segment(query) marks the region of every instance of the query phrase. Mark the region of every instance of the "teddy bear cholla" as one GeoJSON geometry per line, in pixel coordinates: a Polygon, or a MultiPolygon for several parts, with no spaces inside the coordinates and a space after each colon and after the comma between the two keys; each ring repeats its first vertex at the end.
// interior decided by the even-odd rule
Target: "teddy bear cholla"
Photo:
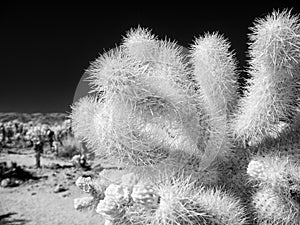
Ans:
{"type": "MultiPolygon", "coordinates": [[[[231,161],[237,173],[223,173],[224,179],[220,180],[230,187],[235,186],[239,188],[236,194],[250,192],[246,182],[234,178],[242,177],[247,173],[252,180],[289,196],[288,204],[298,201],[299,177],[283,160],[273,161],[271,156],[266,160],[243,157],[241,152],[264,153],[262,147],[268,144],[268,140],[278,141],[282,135],[296,143],[299,139],[293,137],[298,135],[288,130],[294,125],[295,117],[299,111],[300,81],[300,24],[298,16],[294,16],[288,11],[273,13],[262,19],[257,20],[251,31],[249,47],[249,65],[247,71],[249,77],[244,95],[238,95],[237,66],[228,41],[217,33],[204,35],[196,40],[187,57],[174,43],[159,40],[146,30],[140,28],[130,31],[117,51],[111,51],[95,60],[88,70],[91,82],[100,99],[89,96],[80,100],[73,108],[72,116],[75,134],[81,139],[87,142],[90,148],[97,152],[104,153],[122,160],[129,160],[135,166],[166,164],[165,158],[178,154],[186,156],[180,163],[173,158],[169,160],[185,170],[191,161],[185,162],[185,158],[200,159],[200,164],[196,164],[196,168],[201,172],[223,160],[227,162],[231,161]],[[228,184],[234,179],[238,184],[228,184]],[[249,164],[247,172],[243,166],[249,164]]],[[[162,180],[162,188],[168,193],[174,188],[173,198],[168,198],[158,189],[161,200],[149,186],[128,188],[127,193],[123,188],[110,187],[111,192],[116,192],[117,198],[107,197],[108,203],[102,201],[103,212],[118,217],[124,213],[116,202],[121,199],[121,205],[129,199],[140,205],[155,204],[164,205],[173,207],[158,207],[153,214],[146,215],[151,224],[162,224],[161,220],[168,222],[171,215],[175,224],[184,224],[189,219],[192,225],[199,216],[199,205],[205,212],[200,218],[208,216],[206,220],[219,219],[215,224],[245,224],[245,214],[242,205],[222,192],[211,190],[207,192],[196,186],[196,191],[182,188],[182,181],[176,187],[173,182],[166,186],[166,180],[162,180]]],[[[281,216],[285,224],[299,224],[300,219],[299,210],[287,210],[288,216],[281,216]]],[[[263,224],[270,220],[272,224],[277,224],[277,218],[269,218],[264,209],[267,203],[261,202],[256,209],[263,224]]],[[[135,221],[140,221],[146,217],[142,214],[135,221]]],[[[247,203],[250,196],[240,196],[245,199],[247,203]]],[[[256,215],[249,215],[253,220],[256,215]]],[[[129,216],[137,216],[133,212],[129,216]]]]}

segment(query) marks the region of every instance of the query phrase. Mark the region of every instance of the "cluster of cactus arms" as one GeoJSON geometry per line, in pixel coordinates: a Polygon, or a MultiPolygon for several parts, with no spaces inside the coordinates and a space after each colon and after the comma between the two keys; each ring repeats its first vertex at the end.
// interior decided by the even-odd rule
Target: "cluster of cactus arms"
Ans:
{"type": "Polygon", "coordinates": [[[75,184],[82,190],[92,196],[74,200],[76,210],[92,206],[105,220],[106,224],[159,225],[214,224],[218,225],[271,224],[300,225],[300,125],[299,121],[300,85],[300,19],[287,10],[273,12],[264,18],[256,20],[251,30],[248,53],[249,57],[247,71],[250,78],[246,81],[244,94],[239,93],[239,71],[234,53],[230,49],[229,41],[217,33],[208,33],[197,38],[187,51],[168,40],[161,40],[146,29],[139,27],[128,32],[119,46],[96,59],[87,70],[90,84],[96,94],[84,97],[73,105],[71,116],[74,134],[83,141],[96,153],[117,159],[126,166],[122,180],[105,185],[96,184],[101,178],[80,177],[75,184]]]}
{"type": "MultiPolygon", "coordinates": [[[[118,184],[112,183],[102,190],[98,189],[98,194],[93,197],[86,197],[75,199],[74,204],[75,209],[82,209],[96,205],[96,212],[103,216],[106,225],[111,224],[140,224],[138,225],[147,224],[155,225],[162,224],[244,224],[246,220],[245,213],[241,203],[232,196],[218,189],[208,189],[201,185],[198,185],[188,177],[178,176],[168,177],[164,174],[154,182],[151,183],[143,179],[138,178],[136,174],[132,173],[127,173],[122,178],[122,182],[118,184]]],[[[79,188],[83,190],[83,186],[89,185],[93,186],[93,183],[89,183],[93,179],[85,180],[85,185],[81,184],[84,178],[79,177],[76,183],[79,188]]]]}

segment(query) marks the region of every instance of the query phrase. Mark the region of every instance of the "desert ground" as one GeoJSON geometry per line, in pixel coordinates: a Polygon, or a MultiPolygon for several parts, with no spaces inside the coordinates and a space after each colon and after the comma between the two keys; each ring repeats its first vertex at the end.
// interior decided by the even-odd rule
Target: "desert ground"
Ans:
{"type": "Polygon", "coordinates": [[[90,171],[84,171],[79,168],[74,168],[69,161],[55,158],[48,155],[42,156],[41,163],[43,168],[37,169],[34,168],[35,162],[34,152],[30,149],[11,149],[8,151],[3,151],[0,155],[0,162],[8,162],[6,163],[16,162],[21,168],[30,173],[33,177],[14,187],[1,187],[0,192],[0,225],[67,225],[102,224],[102,218],[94,212],[81,212],[74,209],[73,202],[75,198],[85,196],[75,185],[76,178],[90,171]]]}
{"type": "Polygon", "coordinates": [[[126,171],[122,169],[121,165],[111,160],[104,157],[87,157],[87,167],[75,166],[71,159],[74,154],[82,153],[82,145],[78,145],[71,132],[71,136],[67,136],[62,139],[65,145],[60,145],[57,152],[50,148],[48,139],[46,138],[40,161],[41,167],[36,169],[36,152],[33,146],[23,146],[25,142],[16,141],[19,131],[14,129],[14,123],[21,124],[27,129],[27,137],[24,133],[21,136],[30,140],[37,136],[41,136],[42,128],[45,123],[51,129],[60,128],[54,132],[68,130],[68,125],[64,126],[63,124],[67,119],[67,114],[63,113],[37,113],[33,114],[19,113],[0,113],[0,122],[8,130],[13,130],[12,141],[11,143],[3,141],[3,135],[0,134],[0,163],[0,225],[85,225],[104,224],[103,218],[92,209],[83,211],[74,210],[74,199],[89,195],[81,191],[75,184],[76,180],[83,175],[87,175],[103,179],[109,183],[113,182],[117,183],[120,178],[126,171]],[[67,153],[67,155],[63,156],[57,153],[67,153]],[[14,121],[13,123],[9,125],[10,121],[14,121]]]}

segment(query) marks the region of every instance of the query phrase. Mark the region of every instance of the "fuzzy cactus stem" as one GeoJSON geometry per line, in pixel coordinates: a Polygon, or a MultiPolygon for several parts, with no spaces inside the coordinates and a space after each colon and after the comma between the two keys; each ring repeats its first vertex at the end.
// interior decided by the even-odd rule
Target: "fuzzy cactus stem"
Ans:
{"type": "Polygon", "coordinates": [[[250,45],[249,54],[250,56],[248,73],[252,76],[247,87],[245,98],[240,99],[239,108],[232,122],[232,127],[235,137],[245,145],[250,143],[254,145],[262,142],[264,138],[280,133],[280,122],[284,122],[291,123],[297,112],[299,103],[300,89],[300,77],[299,73],[300,53],[300,29],[299,18],[290,14],[287,10],[282,12],[274,12],[263,19],[257,20],[253,28],[250,37],[250,45]]]}

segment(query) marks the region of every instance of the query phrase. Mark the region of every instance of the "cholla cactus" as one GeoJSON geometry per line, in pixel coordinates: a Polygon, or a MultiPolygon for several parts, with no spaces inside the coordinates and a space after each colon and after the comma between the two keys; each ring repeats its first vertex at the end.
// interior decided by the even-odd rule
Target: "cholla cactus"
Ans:
{"type": "Polygon", "coordinates": [[[274,136],[274,133],[280,133],[278,128],[280,121],[290,121],[296,115],[297,109],[300,86],[299,85],[300,78],[299,74],[300,50],[300,33],[299,18],[290,14],[290,12],[284,11],[281,13],[275,12],[263,19],[258,20],[252,29],[253,33],[250,36],[251,42],[249,51],[251,59],[249,73],[252,77],[246,93],[245,97],[241,99],[238,113],[236,114],[232,124],[233,132],[238,139],[245,143],[251,141],[252,145],[259,143],[266,137],[270,136],[274,136]]]}
{"type": "Polygon", "coordinates": [[[128,203],[130,199],[130,192],[125,191],[123,187],[121,185],[111,184],[110,184],[105,191],[105,198],[111,198],[115,199],[116,202],[121,205],[124,204],[128,203]]]}
{"type": "MultiPolygon", "coordinates": [[[[131,219],[131,224],[146,224],[157,225],[180,224],[235,224],[240,225],[245,224],[246,220],[245,212],[239,201],[225,193],[219,190],[208,189],[207,191],[204,187],[196,186],[194,182],[191,181],[190,177],[179,177],[177,178],[163,176],[149,189],[142,188],[142,191],[138,190],[140,193],[148,192],[152,195],[145,199],[151,199],[151,203],[155,202],[156,206],[142,211],[135,208],[137,207],[127,208],[126,217],[131,219]],[[157,198],[153,198],[153,193],[159,197],[159,201],[157,203],[157,198]]],[[[141,199],[144,203],[145,198],[141,199]]]]}
{"type": "MultiPolygon", "coordinates": [[[[290,12],[284,11],[280,13],[275,12],[263,19],[257,21],[250,36],[250,66],[248,71],[251,76],[244,98],[237,97],[237,74],[236,63],[228,41],[217,33],[205,35],[197,39],[192,46],[191,53],[186,56],[182,48],[167,40],[160,40],[148,30],[139,27],[129,31],[118,48],[105,53],[93,62],[87,71],[90,77],[90,83],[99,98],[85,97],[73,106],[72,119],[75,135],[86,142],[96,153],[109,155],[133,165],[155,170],[165,168],[168,173],[158,178],[148,185],[140,185],[146,182],[132,174],[123,177],[121,184],[112,184],[106,188],[97,188],[91,178],[82,178],[75,183],[84,191],[91,194],[100,201],[96,211],[105,217],[107,223],[143,225],[224,224],[239,225],[246,224],[247,216],[241,202],[228,193],[217,188],[207,188],[198,184],[203,183],[219,184],[226,179],[219,179],[218,168],[228,162],[223,153],[230,153],[238,164],[247,161],[240,153],[246,145],[262,144],[267,137],[276,138],[290,126],[297,111],[300,93],[300,29],[298,16],[290,16],[290,12]],[[211,173],[214,177],[206,182],[199,176],[187,177],[190,168],[203,176],[211,173]],[[244,143],[238,150],[234,144],[244,143]],[[179,177],[180,172],[186,175],[179,177]],[[176,176],[170,176],[173,171],[176,176]]],[[[268,156],[254,156],[247,169],[250,180],[259,184],[259,189],[253,197],[252,202],[259,223],[266,224],[296,224],[299,220],[300,167],[286,158],[268,156]],[[283,209],[278,209],[282,203],[283,209]]],[[[232,178],[246,176],[245,165],[239,165],[239,169],[244,173],[236,175],[234,170],[225,175],[232,178]]]]}
{"type": "Polygon", "coordinates": [[[131,196],[134,202],[138,203],[146,207],[150,207],[149,208],[158,206],[159,200],[159,196],[156,194],[154,189],[152,185],[151,185],[138,184],[134,186],[133,189],[131,196]]]}
{"type": "Polygon", "coordinates": [[[229,51],[230,44],[223,36],[216,33],[212,34],[206,34],[202,37],[197,38],[192,46],[191,56],[194,67],[193,75],[196,82],[195,86],[198,90],[199,97],[203,103],[203,107],[210,119],[210,137],[206,147],[206,153],[204,159],[206,163],[205,168],[218,156],[228,152],[230,148],[228,131],[227,126],[227,119],[234,108],[238,97],[237,90],[237,76],[236,61],[233,53],[229,51]]]}
{"type": "Polygon", "coordinates": [[[115,198],[111,198],[107,197],[102,200],[99,203],[96,209],[96,212],[102,215],[108,222],[105,223],[111,223],[115,222],[119,220],[123,217],[124,213],[124,211],[120,205],[116,202],[115,198]]]}
{"type": "Polygon", "coordinates": [[[90,147],[94,149],[102,147],[101,146],[101,145],[97,140],[96,136],[97,134],[96,129],[96,125],[94,122],[94,117],[97,111],[98,107],[96,98],[87,96],[87,97],[82,98],[72,106],[72,112],[71,116],[72,120],[72,127],[77,138],[84,140],[87,144],[90,147]]]}
{"type": "Polygon", "coordinates": [[[257,157],[249,163],[247,172],[250,176],[251,180],[255,180],[259,184],[259,188],[254,195],[252,199],[252,203],[254,207],[256,216],[259,224],[298,224],[300,217],[300,206],[299,202],[300,190],[300,174],[299,176],[300,168],[297,164],[287,157],[281,157],[269,155],[265,155],[264,157],[257,157]]]}
{"type": "Polygon", "coordinates": [[[107,186],[104,181],[103,183],[101,180],[96,180],[90,177],[84,177],[80,176],[76,181],[75,183],[77,187],[86,193],[88,193],[97,198],[103,198],[104,196],[105,188],[106,190],[107,186]]]}
{"type": "Polygon", "coordinates": [[[90,197],[85,197],[74,199],[74,208],[77,210],[81,210],[86,209],[93,208],[97,205],[100,200],[104,199],[105,196],[104,193],[107,186],[106,184],[100,181],[100,182],[95,180],[90,177],[82,177],[82,176],[77,179],[75,183],[78,188],[82,190],[82,191],[91,195],[90,197]]]}
{"type": "Polygon", "coordinates": [[[81,177],[83,176],[79,177],[76,181],[76,183],[75,183],[78,188],[87,193],[90,193],[92,191],[93,187],[93,182],[91,177],[81,177]]]}
{"type": "Polygon", "coordinates": [[[131,32],[120,48],[109,52],[98,58],[88,69],[91,84],[98,93],[102,93],[101,99],[97,102],[93,99],[88,98],[73,106],[72,118],[75,126],[74,131],[77,136],[85,140],[97,151],[103,151],[115,155],[120,159],[126,158],[137,164],[137,161],[146,162],[155,159],[159,160],[171,151],[183,151],[200,155],[205,146],[205,132],[202,113],[199,106],[199,101],[190,94],[189,87],[193,84],[188,79],[189,70],[185,63],[180,49],[172,42],[155,40],[139,28],[136,32],[131,32]],[[147,53],[151,52],[152,56],[132,56],[130,49],[138,42],[136,49],[141,47],[139,40],[143,32],[142,40],[147,39],[154,45],[147,53]],[[118,109],[122,108],[122,112],[118,109]]]}
{"type": "Polygon", "coordinates": [[[131,29],[127,34],[123,41],[123,45],[127,54],[136,59],[137,60],[145,61],[154,60],[153,55],[153,51],[157,45],[157,39],[153,34],[152,35],[150,30],[141,28],[141,27],[136,28],[138,29],[131,29]]]}
{"type": "Polygon", "coordinates": [[[251,177],[255,179],[264,179],[264,178],[266,175],[265,170],[266,172],[266,167],[262,162],[255,160],[251,160],[248,165],[247,170],[247,174],[251,177]]]}
{"type": "Polygon", "coordinates": [[[194,75],[199,87],[200,96],[203,100],[207,112],[213,117],[217,115],[228,115],[233,109],[237,100],[237,82],[236,61],[233,53],[229,51],[230,43],[220,35],[216,33],[213,34],[206,34],[205,36],[197,38],[192,46],[192,60],[194,64],[194,75]]]}
{"type": "Polygon", "coordinates": [[[167,41],[159,41],[147,32],[139,28],[135,31],[131,31],[125,39],[123,44],[120,48],[109,52],[98,58],[89,68],[90,82],[96,92],[101,95],[101,99],[97,101],[91,98],[84,99],[73,107],[72,119],[75,127],[74,131],[77,136],[85,140],[97,153],[103,151],[120,159],[128,159],[136,164],[140,162],[147,164],[160,161],[174,151],[182,151],[200,158],[206,148],[213,152],[214,148],[220,149],[225,135],[226,123],[218,122],[211,127],[201,107],[204,103],[197,97],[194,88],[195,84],[191,78],[191,72],[182,51],[175,43],[167,41]],[[208,142],[209,133],[223,133],[220,135],[211,135],[212,141],[208,142]],[[140,54],[135,53],[138,48],[142,48],[140,54]],[[219,138],[217,146],[212,143],[219,138]],[[152,43],[146,45],[142,47],[142,43],[152,43]]]}
{"type": "Polygon", "coordinates": [[[277,192],[271,188],[264,187],[255,193],[252,199],[252,203],[255,210],[256,218],[257,222],[262,225],[283,224],[298,225],[300,220],[300,210],[299,203],[296,202],[287,195],[281,194],[283,193],[277,192]]]}
{"type": "Polygon", "coordinates": [[[272,154],[268,155],[254,157],[254,159],[250,161],[248,166],[247,171],[250,180],[257,181],[261,186],[265,186],[280,187],[289,190],[291,185],[300,185],[300,174],[299,176],[300,169],[299,165],[294,162],[288,157],[280,157],[272,154]]]}

